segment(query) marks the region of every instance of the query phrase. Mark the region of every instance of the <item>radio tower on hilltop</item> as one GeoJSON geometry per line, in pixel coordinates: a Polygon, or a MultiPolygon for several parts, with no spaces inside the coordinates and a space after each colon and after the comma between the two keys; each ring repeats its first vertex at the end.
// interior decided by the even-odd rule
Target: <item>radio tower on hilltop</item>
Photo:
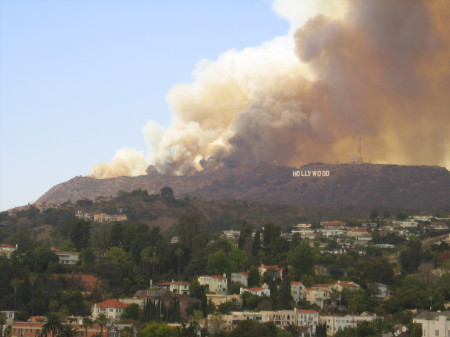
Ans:
{"type": "Polygon", "coordinates": [[[362,164],[363,162],[362,153],[361,136],[359,136],[358,141],[358,150],[357,157],[355,163],[358,164],[362,164]]]}

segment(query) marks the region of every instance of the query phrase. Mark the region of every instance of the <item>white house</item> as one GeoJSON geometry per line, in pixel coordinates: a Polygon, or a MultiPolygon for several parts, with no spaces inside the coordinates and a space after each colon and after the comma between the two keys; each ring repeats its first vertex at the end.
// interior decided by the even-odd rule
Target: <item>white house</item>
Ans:
{"type": "Polygon", "coordinates": [[[333,336],[339,331],[344,329],[348,327],[356,327],[360,322],[367,321],[372,321],[377,318],[376,314],[363,313],[359,316],[351,315],[347,315],[343,316],[337,315],[324,316],[320,316],[320,323],[326,323],[327,327],[327,336],[333,336]]]}
{"type": "Polygon", "coordinates": [[[423,312],[415,317],[413,319],[413,323],[421,324],[422,328],[422,336],[425,337],[437,336],[441,337],[445,336],[446,337],[450,336],[450,311],[444,311],[442,312],[423,312]]]}
{"type": "Polygon", "coordinates": [[[110,299],[103,302],[94,304],[92,308],[92,315],[93,319],[97,319],[100,314],[104,314],[109,320],[119,320],[124,310],[130,304],[126,304],[116,299],[110,299]]]}
{"type": "Polygon", "coordinates": [[[17,249],[17,245],[4,244],[0,244],[0,255],[4,255],[9,258],[13,252],[17,249]]]}
{"type": "Polygon", "coordinates": [[[266,296],[270,297],[270,289],[268,288],[261,288],[263,287],[257,288],[243,288],[241,286],[240,290],[240,293],[241,295],[246,292],[250,293],[257,296],[266,296]]]}
{"type": "Polygon", "coordinates": [[[305,288],[305,286],[301,283],[303,282],[293,281],[292,281],[290,285],[291,285],[291,295],[295,302],[299,302],[303,297],[303,291],[305,288]]]}
{"type": "Polygon", "coordinates": [[[177,282],[174,281],[170,282],[162,282],[155,285],[161,290],[164,291],[169,291],[175,294],[184,294],[189,295],[189,288],[190,284],[186,282],[177,282]]]}
{"type": "Polygon", "coordinates": [[[231,282],[234,283],[239,283],[246,287],[248,286],[248,280],[249,272],[242,272],[238,273],[232,273],[231,276],[231,282]]]}
{"type": "Polygon", "coordinates": [[[227,292],[227,279],[225,275],[222,276],[218,275],[204,275],[198,277],[198,281],[200,285],[203,285],[208,286],[209,292],[214,293],[223,293],[227,292]]]}

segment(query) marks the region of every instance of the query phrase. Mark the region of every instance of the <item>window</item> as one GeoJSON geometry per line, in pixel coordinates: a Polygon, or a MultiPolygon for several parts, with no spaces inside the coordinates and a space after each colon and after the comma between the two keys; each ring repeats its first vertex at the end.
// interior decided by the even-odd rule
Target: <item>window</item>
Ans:
{"type": "Polygon", "coordinates": [[[435,336],[439,336],[439,330],[435,330],[435,336]]]}

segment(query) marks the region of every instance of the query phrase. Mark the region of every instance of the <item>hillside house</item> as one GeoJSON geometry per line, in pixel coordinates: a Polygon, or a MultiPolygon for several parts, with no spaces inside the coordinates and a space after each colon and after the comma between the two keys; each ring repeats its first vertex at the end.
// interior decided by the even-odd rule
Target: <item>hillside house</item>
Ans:
{"type": "Polygon", "coordinates": [[[60,265],[61,264],[70,265],[74,265],[78,263],[79,261],[79,253],[77,252],[72,252],[62,251],[58,249],[54,248],[50,248],[58,257],[60,265]]]}
{"type": "Polygon", "coordinates": [[[240,293],[241,295],[247,292],[254,295],[259,297],[264,296],[270,297],[270,290],[271,289],[262,287],[252,288],[245,288],[241,287],[240,289],[240,293]]]}
{"type": "Polygon", "coordinates": [[[302,299],[303,299],[303,291],[305,288],[305,286],[301,283],[303,282],[295,281],[291,281],[290,286],[291,284],[291,295],[294,301],[297,303],[302,299]]]}
{"type": "Polygon", "coordinates": [[[93,305],[92,310],[92,315],[93,319],[97,319],[100,314],[104,314],[110,320],[114,321],[119,320],[124,310],[130,304],[126,304],[116,299],[110,299],[93,305]]]}
{"type": "Polygon", "coordinates": [[[3,255],[7,257],[8,258],[10,258],[13,252],[17,250],[17,245],[4,244],[0,244],[0,255],[3,255]]]}
{"type": "Polygon", "coordinates": [[[180,294],[189,295],[189,289],[190,283],[184,282],[178,282],[173,281],[169,282],[162,282],[155,285],[162,291],[165,292],[165,291],[169,291],[175,294],[180,294]]]}
{"type": "Polygon", "coordinates": [[[262,263],[260,267],[258,267],[260,275],[263,276],[267,273],[267,274],[272,276],[274,280],[281,280],[283,279],[283,275],[286,270],[287,269],[280,267],[276,266],[264,265],[262,263]]]}
{"type": "Polygon", "coordinates": [[[433,312],[423,312],[413,318],[413,323],[421,324],[422,328],[422,337],[440,336],[438,337],[446,336],[450,336],[450,311],[437,312],[433,312]]]}
{"type": "Polygon", "coordinates": [[[239,273],[232,273],[231,276],[231,282],[234,283],[239,283],[246,287],[248,286],[248,279],[249,273],[247,272],[241,272],[239,273]]]}
{"type": "Polygon", "coordinates": [[[200,285],[204,285],[208,287],[210,293],[226,293],[228,288],[227,285],[227,280],[226,275],[221,276],[219,275],[204,275],[198,277],[198,281],[200,285]]]}

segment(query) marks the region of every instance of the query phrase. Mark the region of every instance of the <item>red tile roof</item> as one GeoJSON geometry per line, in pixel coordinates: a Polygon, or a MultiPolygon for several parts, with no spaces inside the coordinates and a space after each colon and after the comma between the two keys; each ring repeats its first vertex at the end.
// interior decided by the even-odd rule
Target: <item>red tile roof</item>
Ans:
{"type": "Polygon", "coordinates": [[[297,309],[297,312],[300,313],[305,313],[318,314],[320,313],[316,311],[311,309],[297,309]]]}
{"type": "Polygon", "coordinates": [[[0,244],[0,247],[5,248],[17,248],[15,246],[8,244],[0,244]]]}
{"type": "Polygon", "coordinates": [[[106,308],[124,308],[130,305],[121,302],[116,299],[110,299],[103,302],[99,303],[96,304],[97,307],[106,308]]]}

